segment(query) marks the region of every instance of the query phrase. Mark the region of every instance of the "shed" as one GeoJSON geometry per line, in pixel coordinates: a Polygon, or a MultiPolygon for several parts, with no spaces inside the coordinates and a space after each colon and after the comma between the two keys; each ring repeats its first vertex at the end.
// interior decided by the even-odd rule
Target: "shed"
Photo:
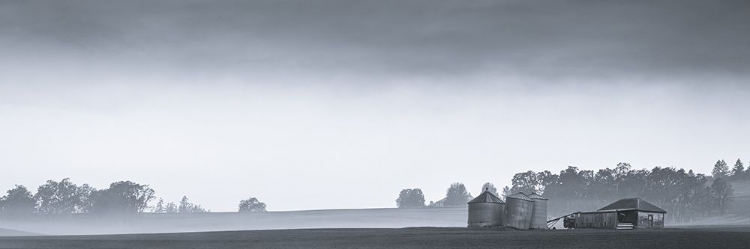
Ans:
{"type": "Polygon", "coordinates": [[[574,214],[575,218],[575,228],[605,228],[614,229],[633,228],[637,229],[648,228],[660,228],[664,227],[664,219],[666,211],[646,201],[639,198],[628,198],[619,200],[601,208],[594,212],[579,212],[574,214]]]}

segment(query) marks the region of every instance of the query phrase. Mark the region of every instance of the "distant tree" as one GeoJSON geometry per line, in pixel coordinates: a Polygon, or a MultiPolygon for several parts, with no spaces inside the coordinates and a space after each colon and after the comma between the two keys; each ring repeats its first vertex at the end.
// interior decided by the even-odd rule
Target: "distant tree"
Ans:
{"type": "Polygon", "coordinates": [[[79,199],[79,204],[76,211],[78,213],[89,213],[92,211],[94,203],[94,194],[97,190],[91,187],[87,184],[83,184],[76,189],[76,194],[79,199]]]}
{"type": "Polygon", "coordinates": [[[201,206],[189,202],[189,199],[185,196],[183,196],[183,197],[178,208],[178,212],[181,213],[200,213],[209,212],[201,206]]]}
{"type": "Polygon", "coordinates": [[[541,192],[541,182],[538,177],[539,175],[533,171],[526,171],[528,172],[518,173],[513,176],[512,181],[513,186],[510,191],[514,193],[519,192],[523,192],[527,194],[534,192],[541,192]]]}
{"type": "Polygon", "coordinates": [[[722,215],[724,214],[727,207],[730,203],[732,199],[733,193],[734,191],[731,184],[727,179],[723,178],[719,178],[715,180],[711,186],[711,191],[715,204],[719,209],[722,215]]]}
{"type": "Polygon", "coordinates": [[[488,191],[493,194],[497,196],[499,196],[497,190],[498,189],[494,186],[495,185],[489,182],[485,182],[487,183],[483,184],[482,189],[480,192],[481,193],[485,191],[488,191]]]}
{"type": "Polygon", "coordinates": [[[240,213],[247,212],[266,212],[266,204],[253,197],[251,197],[245,200],[241,200],[239,204],[239,211],[240,213]]]}
{"type": "Polygon", "coordinates": [[[180,204],[178,208],[180,214],[181,213],[188,213],[190,208],[191,203],[189,203],[189,199],[185,196],[183,196],[180,202],[180,204]]]}
{"type": "Polygon", "coordinates": [[[546,170],[545,171],[539,172],[537,174],[537,187],[535,192],[539,194],[543,194],[545,191],[547,186],[549,186],[557,182],[559,176],[555,174],[552,174],[550,171],[546,170]]]}
{"type": "Polygon", "coordinates": [[[628,163],[624,162],[621,162],[617,164],[614,170],[616,179],[617,178],[623,178],[629,174],[631,170],[632,166],[628,163]]]}
{"type": "Polygon", "coordinates": [[[29,216],[33,214],[35,210],[36,202],[33,197],[32,193],[25,187],[21,185],[17,185],[12,189],[7,191],[7,195],[0,198],[0,214],[3,218],[12,219],[21,219],[29,216]]]}
{"type": "Polygon", "coordinates": [[[38,187],[36,195],[34,197],[38,203],[37,212],[46,215],[57,215],[79,213],[82,209],[82,200],[78,186],[72,183],[68,177],[59,182],[53,180],[49,180],[42,186],[38,187]]]}
{"type": "Polygon", "coordinates": [[[743,162],[739,159],[738,158],[732,170],[732,178],[735,179],[741,179],[745,178],[745,168],[743,162]]]}
{"type": "Polygon", "coordinates": [[[104,190],[96,191],[92,194],[94,201],[92,209],[92,213],[105,214],[132,215],[141,213],[148,207],[148,203],[155,198],[153,189],[149,188],[148,185],[143,185],[128,181],[119,181],[111,184],[109,188],[104,190]]]}
{"type": "Polygon", "coordinates": [[[169,202],[171,203],[166,204],[165,209],[165,213],[178,213],[179,210],[177,205],[173,202],[169,202]]]}
{"type": "Polygon", "coordinates": [[[159,200],[154,208],[153,212],[156,213],[165,213],[164,200],[161,198],[159,198],[159,200]]]}
{"type": "Polygon", "coordinates": [[[445,202],[445,206],[461,206],[465,205],[469,200],[470,195],[467,191],[464,184],[456,182],[452,184],[447,190],[445,202]]]}
{"type": "Polygon", "coordinates": [[[621,162],[616,165],[616,166],[613,171],[614,171],[613,179],[615,186],[615,193],[620,194],[620,185],[626,180],[628,176],[631,172],[632,167],[631,164],[625,162],[621,162]]]}
{"type": "Polygon", "coordinates": [[[400,192],[399,196],[396,200],[397,206],[399,208],[417,208],[425,206],[425,201],[424,196],[420,188],[416,188],[414,189],[404,189],[400,192]]]}
{"type": "Polygon", "coordinates": [[[717,179],[720,178],[726,178],[729,174],[729,169],[725,161],[723,160],[718,160],[715,165],[712,171],[712,173],[713,177],[717,179]]]}
{"type": "Polygon", "coordinates": [[[505,200],[505,196],[508,196],[513,194],[508,186],[505,186],[502,191],[503,193],[501,198],[504,200],[505,200]]]}

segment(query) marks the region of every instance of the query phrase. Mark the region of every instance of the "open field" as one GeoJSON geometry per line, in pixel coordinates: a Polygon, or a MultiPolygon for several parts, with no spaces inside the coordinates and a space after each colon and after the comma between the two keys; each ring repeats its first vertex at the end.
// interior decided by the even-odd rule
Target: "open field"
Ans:
{"type": "Polygon", "coordinates": [[[415,228],[393,229],[318,229],[239,231],[162,234],[74,236],[0,237],[0,248],[499,248],[606,248],[610,249],[629,248],[750,248],[750,228],[726,227],[722,228],[639,230],[624,231],[608,230],[564,230],[532,231],[498,230],[474,230],[463,228],[415,228]]]}
{"type": "Polygon", "coordinates": [[[0,228],[0,237],[5,236],[28,236],[43,235],[41,234],[33,233],[22,231],[15,230],[9,229],[0,228]]]}
{"type": "Polygon", "coordinates": [[[183,214],[144,214],[138,217],[131,217],[126,219],[106,218],[85,215],[63,218],[28,220],[22,222],[0,221],[0,228],[17,230],[49,235],[129,234],[160,233],[254,230],[286,229],[335,228],[392,228],[415,227],[465,227],[467,220],[467,208],[435,208],[413,209],[384,208],[379,209],[317,210],[292,211],[257,213],[205,213],[183,214]]]}

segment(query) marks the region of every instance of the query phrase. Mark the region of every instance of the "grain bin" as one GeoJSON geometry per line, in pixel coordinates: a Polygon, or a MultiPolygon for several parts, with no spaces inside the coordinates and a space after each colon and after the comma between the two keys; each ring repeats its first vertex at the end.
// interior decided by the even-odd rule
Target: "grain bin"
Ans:
{"type": "Polygon", "coordinates": [[[505,217],[504,222],[506,227],[514,228],[524,230],[528,230],[531,224],[531,220],[532,216],[534,203],[532,199],[520,192],[506,197],[506,206],[505,217]]]}
{"type": "Polygon", "coordinates": [[[547,203],[548,199],[536,193],[531,193],[528,197],[532,199],[534,203],[531,221],[530,229],[548,229],[547,224],[547,203]]]}
{"type": "Polygon", "coordinates": [[[503,218],[505,203],[500,198],[486,190],[484,192],[475,198],[468,202],[468,227],[498,227],[503,225],[503,218]]]}

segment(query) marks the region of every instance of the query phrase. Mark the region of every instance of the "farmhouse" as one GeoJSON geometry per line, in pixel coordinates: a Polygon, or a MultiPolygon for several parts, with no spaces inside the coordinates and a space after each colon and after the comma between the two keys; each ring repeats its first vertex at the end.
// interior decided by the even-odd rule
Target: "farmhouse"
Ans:
{"type": "Polygon", "coordinates": [[[574,220],[572,224],[574,228],[592,228],[615,229],[630,229],[653,228],[660,228],[664,227],[664,218],[666,211],[646,201],[639,198],[630,198],[628,199],[621,199],[598,210],[593,212],[580,212],[572,214],[574,220]]]}

